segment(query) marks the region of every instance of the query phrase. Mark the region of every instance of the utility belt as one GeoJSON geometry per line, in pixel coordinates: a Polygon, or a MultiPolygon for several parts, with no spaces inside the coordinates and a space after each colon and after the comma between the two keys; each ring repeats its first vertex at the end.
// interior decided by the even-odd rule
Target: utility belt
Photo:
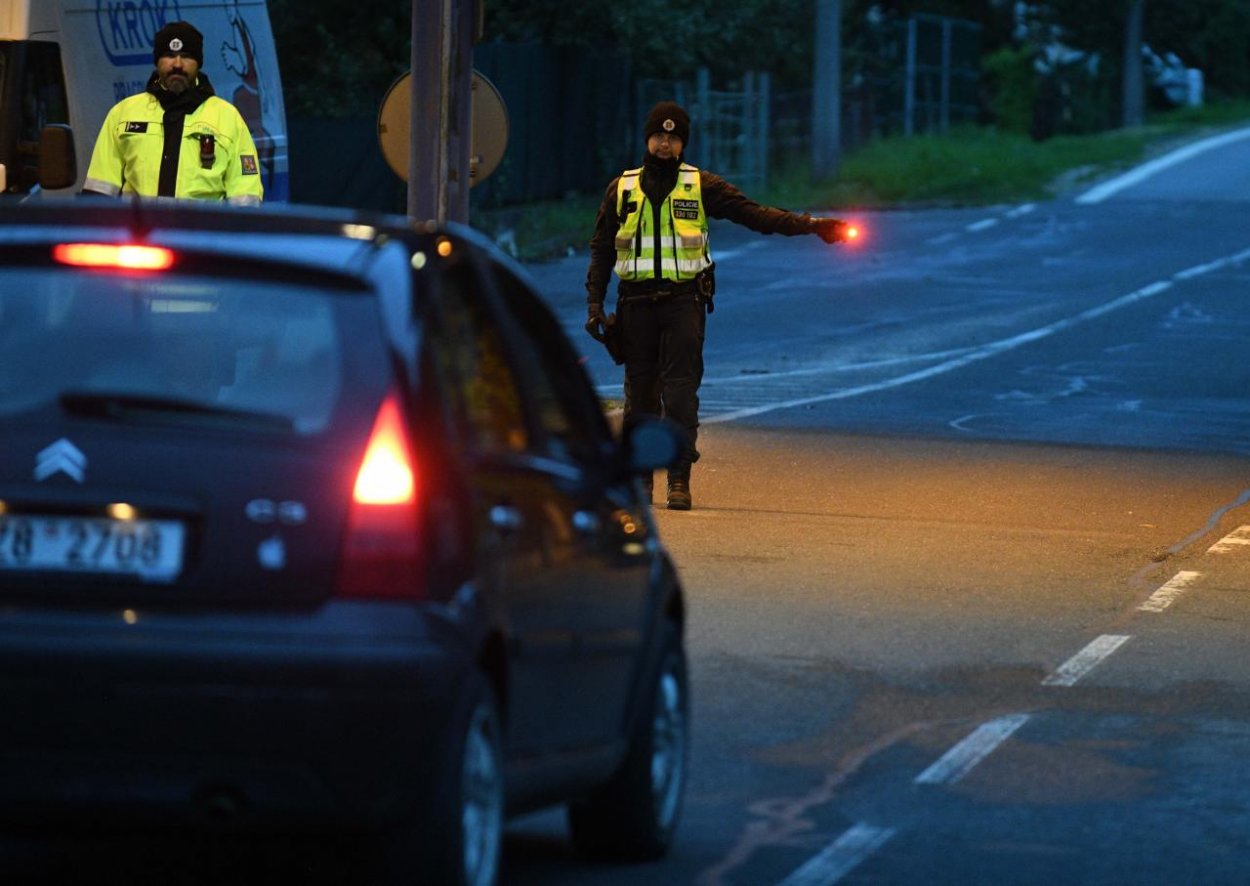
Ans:
{"type": "Polygon", "coordinates": [[[695,295],[705,307],[709,314],[714,311],[713,298],[715,291],[715,267],[713,263],[690,280],[677,282],[668,280],[620,281],[618,289],[618,304],[644,300],[655,302],[674,296],[687,295],[695,295]]]}
{"type": "Polygon", "coordinates": [[[647,299],[657,301],[676,295],[695,294],[699,291],[695,280],[677,282],[666,280],[647,280],[645,281],[620,281],[618,291],[620,301],[630,301],[647,299]]]}

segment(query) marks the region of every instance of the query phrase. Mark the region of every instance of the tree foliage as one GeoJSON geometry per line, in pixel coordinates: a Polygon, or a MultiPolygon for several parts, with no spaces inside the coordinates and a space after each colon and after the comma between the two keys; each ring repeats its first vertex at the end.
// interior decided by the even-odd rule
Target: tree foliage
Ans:
{"type": "Polygon", "coordinates": [[[339,0],[268,0],[269,13],[281,64],[284,98],[288,114],[327,117],[371,116],[376,113],[387,90],[396,78],[410,69],[412,1],[408,0],[354,0],[349,4],[339,0]]]}
{"type": "MultiPolygon", "coordinates": [[[[716,84],[732,81],[748,71],[768,71],[778,91],[810,86],[817,0],[633,0],[629,3],[569,3],[565,0],[485,0],[484,40],[614,48],[628,53],[637,77],[691,80],[700,67],[708,67],[716,84]]],[[[330,116],[373,115],[391,82],[409,68],[412,0],[268,0],[279,52],[288,111],[296,114],[330,116]]],[[[842,0],[845,59],[848,70],[857,64],[856,51],[866,29],[922,12],[976,21],[981,27],[982,54],[987,57],[1003,49],[1026,54],[1041,52],[1041,41],[1053,39],[1099,58],[1100,78],[1118,77],[1122,51],[1124,19],[1130,0],[1032,0],[842,0]],[[1018,11],[1023,9],[1034,28],[1022,30],[1018,11]]],[[[1203,69],[1211,94],[1238,97],[1250,95],[1250,3],[1245,0],[1145,0],[1145,41],[1160,55],[1172,51],[1188,65],[1203,69]]]]}
{"type": "Polygon", "coordinates": [[[512,41],[531,41],[560,45],[609,46],[627,51],[639,76],[663,79],[692,79],[700,67],[708,67],[715,82],[733,79],[748,71],[768,71],[782,83],[810,83],[815,11],[814,0],[691,0],[679,4],[661,0],[636,0],[630,3],[598,3],[572,4],[555,0],[486,0],[485,38],[512,41]]]}

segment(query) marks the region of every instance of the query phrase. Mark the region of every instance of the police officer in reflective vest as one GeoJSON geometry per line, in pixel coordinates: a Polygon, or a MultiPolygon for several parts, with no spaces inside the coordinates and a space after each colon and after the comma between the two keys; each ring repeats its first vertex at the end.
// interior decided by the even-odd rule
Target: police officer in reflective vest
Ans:
{"type": "MultiPolygon", "coordinates": [[[[818,218],[760,205],[720,177],[681,161],[689,136],[689,116],[678,104],[665,100],[651,110],[643,130],[647,148],[642,167],[625,171],[608,185],[595,224],[586,283],[588,309],[587,332],[602,341],[609,328],[603,305],[612,270],[620,277],[614,331],[621,336],[625,370],[625,425],[643,415],[665,415],[686,430],[687,444],[679,461],[668,470],[667,508],[687,511],[691,508],[690,467],[697,460],[698,392],[703,376],[703,347],[706,317],[713,311],[714,266],[708,244],[708,218],[726,219],[761,233],[787,235],[816,234],[829,243],[845,240],[846,224],[834,218],[818,218]]],[[[649,495],[652,479],[646,478],[649,495]]]]}
{"type": "Polygon", "coordinates": [[[188,22],[175,22],[165,25],[154,37],[154,69],[145,92],[125,99],[110,109],[97,139],[84,184],[84,193],[112,196],[126,195],[222,201],[237,205],[258,205],[264,197],[257,151],[244,119],[232,104],[216,96],[207,76],[202,71],[204,36],[188,22]]]}

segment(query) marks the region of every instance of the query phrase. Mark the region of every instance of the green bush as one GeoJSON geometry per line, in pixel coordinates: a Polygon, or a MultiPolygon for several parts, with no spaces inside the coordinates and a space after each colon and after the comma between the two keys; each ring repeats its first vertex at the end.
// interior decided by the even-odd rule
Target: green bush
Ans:
{"type": "Polygon", "coordinates": [[[988,93],[988,106],[999,128],[1005,132],[1027,133],[1032,122],[1034,105],[1036,101],[1036,78],[1030,53],[1023,49],[1003,47],[983,59],[983,71],[988,93]]]}

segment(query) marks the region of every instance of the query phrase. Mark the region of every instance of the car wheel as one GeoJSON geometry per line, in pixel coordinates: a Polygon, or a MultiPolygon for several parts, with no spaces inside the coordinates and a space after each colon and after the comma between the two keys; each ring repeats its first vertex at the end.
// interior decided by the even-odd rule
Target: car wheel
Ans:
{"type": "Polygon", "coordinates": [[[572,840],[579,851],[592,857],[629,861],[650,861],[662,857],[671,845],[679,818],[687,777],[689,734],[689,709],[687,665],[677,626],[670,623],[665,629],[659,665],[649,687],[645,707],[636,724],[625,759],[613,778],[586,798],[569,805],[568,815],[572,840]]]}
{"type": "Polygon", "coordinates": [[[499,870],[503,827],[504,791],[500,722],[495,694],[484,676],[476,672],[470,679],[434,776],[434,791],[420,813],[386,836],[383,860],[387,883],[410,885],[436,883],[452,886],[494,886],[499,870]]]}

